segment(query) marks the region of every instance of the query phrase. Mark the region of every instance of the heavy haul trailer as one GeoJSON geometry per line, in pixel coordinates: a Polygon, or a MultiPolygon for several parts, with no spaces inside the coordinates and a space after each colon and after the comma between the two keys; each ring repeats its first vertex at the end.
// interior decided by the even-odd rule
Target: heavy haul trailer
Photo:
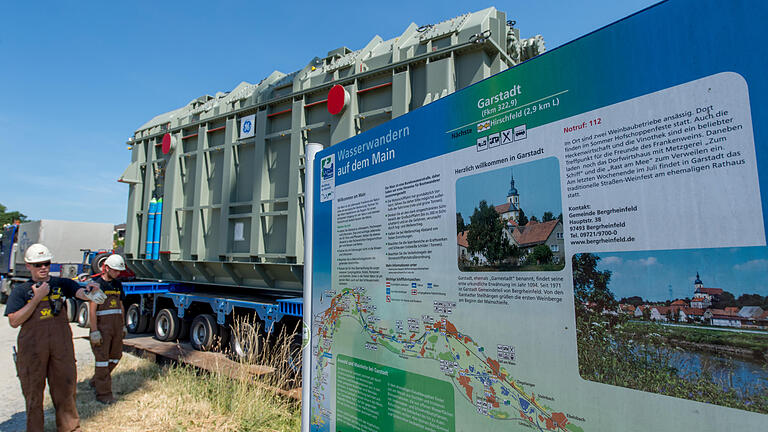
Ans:
{"type": "MultiPolygon", "coordinates": [[[[225,292],[234,287],[247,297],[266,299],[264,304],[280,305],[280,299],[302,296],[303,267],[304,145],[317,142],[327,147],[377,126],[517,64],[544,51],[541,35],[524,40],[504,12],[489,8],[432,25],[418,26],[412,23],[399,37],[386,41],[376,36],[363,48],[353,52],[345,47],[330,51],[325,57],[312,59],[302,70],[287,74],[276,71],[257,84],[241,83],[231,92],[199,97],[182,108],[157,116],[139,128],[128,141],[133,160],[119,181],[130,184],[125,245],[127,263],[140,279],[169,281],[193,286],[194,291],[224,301],[233,297],[225,292]]],[[[176,306],[177,315],[190,319],[189,314],[176,306]]],[[[197,308],[214,315],[210,304],[197,308]]],[[[141,313],[158,313],[143,306],[141,313]]]]}
{"type": "MultiPolygon", "coordinates": [[[[197,292],[192,285],[163,282],[136,281],[123,283],[126,310],[125,323],[130,333],[142,333],[150,330],[154,331],[157,338],[162,341],[172,341],[188,335],[192,346],[196,349],[205,350],[216,348],[217,342],[228,346],[234,356],[245,359],[254,354],[253,347],[247,346],[237,337],[245,332],[234,333],[229,330],[234,315],[252,315],[257,319],[243,324],[247,326],[263,325],[265,329],[273,329],[276,322],[281,322],[285,328],[294,329],[300,321],[302,312],[301,299],[264,299],[257,296],[230,293],[226,295],[215,295],[197,292]]],[[[74,320],[82,327],[88,327],[88,307],[86,302],[78,305],[74,320]]],[[[298,354],[301,338],[292,338],[290,348],[292,354],[298,354]]],[[[81,286],[85,287],[88,281],[81,281],[81,286]]],[[[294,369],[298,370],[298,364],[294,364],[294,369]]],[[[254,331],[264,331],[254,327],[254,331]]]]}

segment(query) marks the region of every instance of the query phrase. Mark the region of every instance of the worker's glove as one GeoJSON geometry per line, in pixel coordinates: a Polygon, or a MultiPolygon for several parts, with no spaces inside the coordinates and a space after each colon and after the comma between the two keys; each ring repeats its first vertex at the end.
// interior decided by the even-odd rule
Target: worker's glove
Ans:
{"type": "Polygon", "coordinates": [[[85,296],[91,301],[99,305],[104,303],[107,297],[97,284],[93,283],[89,284],[85,287],[85,296]]]}
{"type": "Polygon", "coordinates": [[[123,326],[122,331],[123,337],[124,339],[127,335],[127,327],[125,326],[123,326]]]}
{"type": "Polygon", "coordinates": [[[97,330],[98,331],[94,331],[90,332],[90,341],[92,345],[96,346],[100,346],[102,343],[102,337],[101,332],[97,330]]]}

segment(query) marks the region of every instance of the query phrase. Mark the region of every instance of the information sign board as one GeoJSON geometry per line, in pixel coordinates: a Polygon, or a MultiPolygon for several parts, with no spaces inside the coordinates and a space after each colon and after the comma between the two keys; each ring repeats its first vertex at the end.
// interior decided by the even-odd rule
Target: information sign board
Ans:
{"type": "Polygon", "coordinates": [[[768,8],[763,2],[666,1],[319,153],[315,158],[310,366],[309,386],[310,426],[313,431],[678,431],[764,430],[768,415],[768,249],[765,238],[768,170],[765,70],[768,8]]]}

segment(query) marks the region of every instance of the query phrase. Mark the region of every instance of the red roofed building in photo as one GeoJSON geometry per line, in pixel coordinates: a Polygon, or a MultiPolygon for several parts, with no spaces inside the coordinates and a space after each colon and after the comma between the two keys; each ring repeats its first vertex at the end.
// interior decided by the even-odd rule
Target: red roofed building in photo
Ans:
{"type": "Polygon", "coordinates": [[[563,226],[559,219],[544,222],[530,221],[524,226],[512,226],[508,224],[506,228],[506,234],[510,240],[511,244],[515,245],[529,253],[533,252],[533,248],[539,245],[547,245],[552,251],[554,256],[552,260],[556,263],[564,261],[564,245],[563,226]]]}
{"type": "Polygon", "coordinates": [[[701,280],[698,271],[694,283],[694,296],[691,302],[691,307],[695,308],[704,309],[708,308],[718,301],[723,293],[723,290],[719,288],[705,288],[701,280]]]}
{"type": "MultiPolygon", "coordinates": [[[[510,184],[505,203],[493,207],[504,224],[503,236],[511,245],[516,246],[522,251],[522,257],[518,258],[518,262],[522,261],[527,255],[532,253],[535,247],[542,245],[547,246],[552,252],[551,262],[555,264],[563,263],[565,258],[563,225],[559,218],[542,222],[531,220],[521,226],[521,218],[524,213],[520,205],[520,196],[515,184],[514,173],[510,172],[510,184]]],[[[481,254],[470,254],[468,250],[467,231],[457,233],[457,242],[459,264],[468,262],[477,265],[486,265],[489,261],[481,254]]]]}

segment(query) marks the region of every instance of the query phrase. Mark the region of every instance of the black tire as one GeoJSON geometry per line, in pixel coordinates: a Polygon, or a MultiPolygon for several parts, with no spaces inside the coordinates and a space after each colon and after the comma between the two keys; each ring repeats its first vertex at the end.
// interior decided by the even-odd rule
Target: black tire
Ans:
{"type": "Polygon", "coordinates": [[[125,322],[128,332],[134,334],[146,332],[148,330],[149,318],[147,315],[143,314],[138,303],[132,303],[126,311],[125,322]]]}
{"type": "Polygon", "coordinates": [[[67,318],[69,322],[75,322],[77,317],[78,303],[76,299],[72,298],[66,298],[65,302],[67,313],[67,318]]]}
{"type": "Polygon", "coordinates": [[[248,323],[242,323],[239,329],[231,328],[230,333],[229,350],[228,354],[236,361],[246,363],[255,363],[264,347],[265,339],[262,333],[255,327],[248,323]]]}
{"type": "Polygon", "coordinates": [[[0,304],[6,304],[9,297],[9,295],[4,292],[0,291],[0,304]]]}
{"type": "Polygon", "coordinates": [[[219,338],[217,342],[217,349],[224,353],[228,347],[230,342],[231,332],[229,325],[218,325],[219,333],[219,338]]]}
{"type": "Polygon", "coordinates": [[[177,339],[181,328],[181,321],[178,317],[175,310],[171,309],[162,309],[156,316],[154,328],[156,338],[161,341],[173,341],[177,339]]]}
{"type": "Polygon", "coordinates": [[[112,254],[109,252],[102,252],[95,255],[91,262],[91,266],[92,274],[100,273],[103,262],[112,254]]]}
{"type": "Polygon", "coordinates": [[[82,301],[77,310],[76,319],[79,327],[86,328],[89,326],[89,302],[82,301]]]}
{"type": "Polygon", "coordinates": [[[287,370],[288,378],[293,381],[293,387],[300,387],[302,384],[302,368],[303,370],[302,356],[303,352],[302,347],[303,343],[301,334],[295,335],[291,340],[289,347],[287,370]]]}
{"type": "Polygon", "coordinates": [[[201,314],[194,318],[191,324],[189,339],[193,348],[200,351],[210,351],[215,345],[219,336],[219,328],[214,317],[209,314],[201,314]]]}

